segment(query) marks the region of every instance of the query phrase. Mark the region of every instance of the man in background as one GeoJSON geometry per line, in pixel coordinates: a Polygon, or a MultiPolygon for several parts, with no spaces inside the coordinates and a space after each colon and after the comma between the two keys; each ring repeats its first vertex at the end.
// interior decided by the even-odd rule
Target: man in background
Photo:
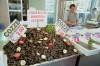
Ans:
{"type": "Polygon", "coordinates": [[[97,8],[93,8],[88,16],[87,15],[87,20],[91,21],[92,20],[97,21],[97,16],[98,12],[97,14],[97,8]]]}
{"type": "Polygon", "coordinates": [[[64,14],[64,22],[70,27],[76,26],[78,23],[78,17],[76,11],[77,8],[75,4],[71,4],[69,8],[70,10],[69,9],[68,13],[64,14]]]}

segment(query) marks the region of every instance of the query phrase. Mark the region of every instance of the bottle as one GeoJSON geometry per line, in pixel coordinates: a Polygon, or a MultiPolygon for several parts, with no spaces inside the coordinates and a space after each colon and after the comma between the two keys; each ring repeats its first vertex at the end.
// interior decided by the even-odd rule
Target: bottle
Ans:
{"type": "Polygon", "coordinates": [[[93,43],[92,38],[91,40],[91,36],[88,42],[88,47],[91,48],[93,43]]]}

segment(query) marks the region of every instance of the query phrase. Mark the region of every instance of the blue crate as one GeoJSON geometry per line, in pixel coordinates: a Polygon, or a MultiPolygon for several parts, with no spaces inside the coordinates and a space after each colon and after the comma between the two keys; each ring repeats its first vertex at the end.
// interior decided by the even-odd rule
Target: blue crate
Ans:
{"type": "Polygon", "coordinates": [[[5,25],[1,23],[0,24],[0,30],[4,30],[5,29],[5,25]]]}

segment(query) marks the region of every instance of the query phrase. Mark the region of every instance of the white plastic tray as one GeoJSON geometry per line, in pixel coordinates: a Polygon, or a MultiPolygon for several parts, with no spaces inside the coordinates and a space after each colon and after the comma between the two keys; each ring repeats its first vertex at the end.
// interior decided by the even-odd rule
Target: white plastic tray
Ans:
{"type": "Polygon", "coordinates": [[[74,43],[75,48],[76,48],[83,54],[87,56],[94,55],[99,53],[100,49],[97,48],[93,50],[89,50],[85,48],[78,44],[74,43]]]}
{"type": "MultiPolygon", "coordinates": [[[[90,50],[87,49],[81,45],[77,43],[72,41],[71,38],[70,39],[73,43],[74,47],[78,49],[76,50],[79,50],[79,52],[87,56],[98,54],[100,51],[100,49],[97,47],[93,45],[93,47],[96,49],[90,50]]],[[[80,41],[87,45],[87,41],[85,40],[80,41]]]]}

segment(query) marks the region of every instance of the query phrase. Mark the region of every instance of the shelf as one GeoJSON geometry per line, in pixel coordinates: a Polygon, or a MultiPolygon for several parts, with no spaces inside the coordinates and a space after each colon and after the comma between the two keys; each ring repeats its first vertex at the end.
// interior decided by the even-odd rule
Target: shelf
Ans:
{"type": "Polygon", "coordinates": [[[9,10],[9,12],[23,12],[20,10],[9,10]]]}

